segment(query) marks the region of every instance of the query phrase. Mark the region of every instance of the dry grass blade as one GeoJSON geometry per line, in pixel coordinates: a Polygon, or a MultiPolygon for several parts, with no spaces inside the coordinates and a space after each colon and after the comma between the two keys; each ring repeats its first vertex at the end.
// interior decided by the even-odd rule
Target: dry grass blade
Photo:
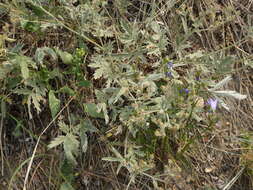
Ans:
{"type": "Polygon", "coordinates": [[[231,189],[231,188],[233,185],[242,174],[245,168],[244,166],[243,169],[242,167],[238,173],[237,173],[235,177],[232,178],[222,190],[227,190],[231,189]]]}
{"type": "Polygon", "coordinates": [[[24,190],[26,190],[26,185],[28,181],[29,174],[33,163],[34,158],[36,154],[37,149],[40,142],[40,140],[42,136],[55,121],[60,115],[69,105],[71,102],[75,97],[76,96],[72,96],[69,100],[65,105],[53,119],[46,127],[39,136],[38,138],[32,154],[31,159],[28,166],[24,182],[23,189],[24,190]]]}
{"type": "Polygon", "coordinates": [[[4,113],[5,111],[2,105],[5,103],[2,101],[1,102],[1,115],[0,130],[0,146],[1,162],[1,175],[4,176],[4,157],[3,144],[2,139],[3,141],[2,136],[3,138],[2,132],[3,134],[4,115],[5,115],[4,113]]]}

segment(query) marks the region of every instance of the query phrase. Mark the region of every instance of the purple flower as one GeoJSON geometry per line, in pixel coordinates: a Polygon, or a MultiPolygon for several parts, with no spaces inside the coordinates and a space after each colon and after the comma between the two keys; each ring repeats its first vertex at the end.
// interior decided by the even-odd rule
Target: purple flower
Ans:
{"type": "Polygon", "coordinates": [[[200,81],[200,76],[196,76],[195,80],[196,79],[198,81],[200,81]]]}
{"type": "Polygon", "coordinates": [[[167,64],[168,69],[171,69],[173,66],[173,64],[170,60],[167,64]]]}
{"type": "Polygon", "coordinates": [[[166,75],[167,77],[172,78],[173,77],[172,72],[167,72],[166,75]]]}
{"type": "Polygon", "coordinates": [[[216,109],[218,104],[218,100],[216,99],[210,98],[207,100],[207,104],[210,105],[211,108],[214,112],[216,109]]]}
{"type": "Polygon", "coordinates": [[[189,93],[189,89],[185,88],[184,91],[187,95],[189,93]]]}
{"type": "Polygon", "coordinates": [[[180,91],[181,95],[183,93],[187,94],[191,91],[189,89],[186,88],[180,89],[179,93],[180,91]]]}

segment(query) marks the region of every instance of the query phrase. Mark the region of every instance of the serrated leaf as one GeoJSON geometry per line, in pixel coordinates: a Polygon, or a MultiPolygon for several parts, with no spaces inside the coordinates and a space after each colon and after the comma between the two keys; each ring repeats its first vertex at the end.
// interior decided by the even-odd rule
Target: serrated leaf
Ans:
{"type": "Polygon", "coordinates": [[[101,112],[104,113],[104,118],[106,122],[107,125],[109,122],[109,118],[107,110],[107,107],[105,103],[99,103],[97,106],[99,112],[103,111],[101,112]]]}
{"type": "Polygon", "coordinates": [[[80,132],[87,132],[88,131],[92,133],[94,132],[98,132],[99,130],[94,126],[90,120],[84,120],[86,121],[82,121],[79,125],[80,125],[80,132]]]}
{"type": "Polygon", "coordinates": [[[13,92],[20,95],[30,95],[32,92],[32,90],[26,89],[15,89],[13,92]]]}
{"type": "Polygon", "coordinates": [[[46,54],[45,55],[44,51],[41,51],[41,48],[37,48],[36,52],[35,53],[35,59],[38,63],[43,64],[43,60],[46,54]]]}
{"type": "Polygon", "coordinates": [[[106,97],[107,98],[105,93],[102,91],[95,89],[95,91],[96,97],[99,102],[106,102],[107,101],[106,97]]]}
{"type": "Polygon", "coordinates": [[[124,95],[128,90],[128,88],[126,87],[122,87],[114,99],[113,103],[116,103],[122,95],[124,95]]]}
{"type": "Polygon", "coordinates": [[[79,143],[80,142],[76,139],[77,137],[71,134],[67,134],[64,140],[64,151],[66,155],[67,159],[75,165],[77,164],[76,160],[74,156],[75,155],[78,153],[79,143]]]}
{"type": "Polygon", "coordinates": [[[54,68],[53,70],[48,73],[49,80],[50,79],[54,79],[56,77],[62,78],[63,75],[62,74],[60,70],[58,69],[60,68],[54,68]]]}
{"type": "Polygon", "coordinates": [[[102,76],[106,78],[109,76],[113,75],[112,71],[111,70],[111,65],[106,58],[105,58],[101,56],[96,56],[92,58],[92,62],[93,63],[89,64],[89,67],[94,68],[96,69],[94,75],[93,74],[94,78],[94,79],[98,79],[102,77],[102,76]]]}
{"type": "Polygon", "coordinates": [[[57,91],[60,93],[65,93],[71,95],[69,96],[74,96],[75,94],[74,90],[73,90],[67,86],[65,86],[61,88],[57,91]]]}
{"type": "Polygon", "coordinates": [[[119,93],[122,88],[108,88],[104,90],[108,93],[110,93],[110,96],[107,98],[109,98],[108,103],[109,105],[113,104],[117,95],[118,93],[119,95],[119,93]]]}
{"type": "Polygon", "coordinates": [[[98,130],[99,129],[95,128],[89,120],[84,120],[86,121],[81,121],[81,123],[79,125],[80,131],[79,129],[80,134],[79,132],[81,147],[82,151],[85,152],[87,151],[88,143],[88,138],[86,133],[89,132],[97,132],[98,130]]]}
{"type": "Polygon", "coordinates": [[[13,67],[11,63],[7,61],[5,61],[1,63],[0,68],[0,80],[1,80],[5,79],[9,72],[10,73],[13,69],[13,67]]]}
{"type": "Polygon", "coordinates": [[[45,99],[41,96],[43,95],[44,97],[44,92],[43,90],[45,89],[35,88],[33,90],[27,89],[17,89],[12,92],[22,95],[26,95],[24,99],[23,99],[25,104],[26,102],[28,106],[28,109],[29,117],[32,118],[31,106],[32,104],[33,102],[33,104],[36,109],[38,114],[41,110],[40,105],[40,101],[44,100],[45,99]],[[35,91],[36,93],[33,92],[35,91]],[[34,90],[35,89],[37,90],[34,90]]]}
{"type": "Polygon", "coordinates": [[[65,136],[61,135],[57,137],[53,140],[52,140],[48,146],[49,149],[53,148],[60,145],[61,144],[65,141],[65,136]]]}
{"type": "Polygon", "coordinates": [[[63,121],[59,121],[58,125],[60,130],[66,134],[67,134],[71,131],[70,130],[69,126],[64,123],[63,121]]]}
{"type": "Polygon", "coordinates": [[[50,58],[51,56],[53,60],[57,60],[57,56],[53,49],[46,47],[42,47],[44,48],[37,48],[36,53],[35,51],[35,55],[34,57],[37,62],[41,64],[43,64],[43,59],[44,59],[46,55],[50,55],[50,58]]]}
{"type": "Polygon", "coordinates": [[[49,93],[49,105],[51,113],[51,116],[54,118],[60,109],[60,100],[56,98],[55,93],[54,95],[54,91],[50,90],[49,93]]]}
{"type": "Polygon", "coordinates": [[[43,99],[41,95],[33,93],[30,95],[32,98],[32,102],[37,111],[37,113],[41,112],[40,103],[39,102],[43,99]]]}
{"type": "Polygon", "coordinates": [[[97,107],[97,105],[93,103],[88,103],[84,104],[84,111],[90,115],[92,117],[96,118],[100,118],[104,119],[104,115],[103,112],[98,112],[97,107]]]}
{"type": "Polygon", "coordinates": [[[14,65],[20,66],[21,75],[23,79],[28,79],[29,77],[29,66],[35,69],[37,69],[36,63],[32,61],[32,59],[28,57],[24,56],[15,56],[14,59],[12,59],[10,60],[12,64],[12,65],[16,66],[14,65]]]}
{"type": "Polygon", "coordinates": [[[102,68],[98,68],[97,70],[96,68],[94,75],[93,74],[94,78],[94,79],[98,79],[102,77],[104,73],[104,69],[102,68]]]}
{"type": "Polygon", "coordinates": [[[29,72],[28,65],[25,59],[24,59],[20,57],[20,61],[19,59],[20,63],[22,77],[25,79],[28,79],[29,77],[29,72]]]}

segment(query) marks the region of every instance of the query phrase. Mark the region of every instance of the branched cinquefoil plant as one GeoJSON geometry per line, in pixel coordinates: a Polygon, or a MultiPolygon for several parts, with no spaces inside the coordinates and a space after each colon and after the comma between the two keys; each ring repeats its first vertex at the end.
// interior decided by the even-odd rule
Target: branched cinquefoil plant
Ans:
{"type": "MultiPolygon", "coordinates": [[[[206,56],[199,53],[197,56],[194,54],[187,56],[183,59],[173,62],[169,61],[165,58],[154,71],[146,74],[129,58],[122,59],[111,55],[94,55],[91,67],[96,68],[94,76],[97,79],[103,77],[106,81],[106,86],[100,90],[96,90],[96,95],[98,103],[98,110],[102,110],[100,105],[103,105],[104,114],[106,118],[106,122],[113,126],[119,126],[118,131],[127,131],[124,144],[126,154],[122,155],[116,151],[116,148],[112,148],[117,158],[105,158],[104,160],[120,162],[120,167],[126,167],[131,174],[133,178],[138,174],[142,174],[146,175],[146,171],[154,166],[155,161],[154,156],[159,148],[163,153],[164,165],[169,155],[177,159],[183,156],[183,153],[200,137],[192,135],[195,132],[209,130],[214,126],[218,119],[215,113],[218,106],[227,108],[221,96],[238,98],[240,100],[247,97],[234,91],[218,90],[231,80],[230,76],[225,77],[224,79],[217,83],[208,68],[214,68],[205,64],[206,56]],[[172,140],[178,147],[176,151],[171,144],[172,140]],[[180,69],[187,69],[184,74],[180,74],[180,69]],[[110,112],[110,115],[106,114],[110,112]]],[[[139,61],[137,58],[133,61],[139,61]]]]}
{"type": "Polygon", "coordinates": [[[95,91],[97,102],[96,108],[98,113],[94,114],[94,104],[86,104],[86,112],[90,112],[90,116],[104,118],[106,124],[117,128],[114,135],[116,136],[120,134],[125,137],[123,155],[118,151],[116,147],[111,147],[112,151],[116,157],[108,157],[103,159],[109,161],[115,161],[120,162],[118,172],[121,167],[126,167],[131,174],[133,180],[139,174],[147,175],[147,170],[152,169],[155,165],[156,160],[162,160],[163,164],[166,164],[169,155],[175,159],[182,157],[184,152],[196,141],[198,140],[198,136],[191,135],[195,132],[211,130],[217,120],[215,112],[219,106],[227,108],[221,96],[227,96],[242,99],[247,97],[233,91],[218,91],[218,89],[223,87],[232,77],[228,77],[216,84],[218,77],[213,75],[217,66],[222,66],[226,63],[233,64],[232,60],[228,59],[217,59],[217,57],[206,55],[202,52],[198,52],[184,56],[181,54],[180,59],[172,61],[167,58],[163,58],[162,54],[168,43],[164,25],[151,16],[145,21],[145,25],[140,24],[136,21],[131,22],[121,19],[118,26],[114,28],[117,41],[112,40],[108,43],[105,43],[101,49],[97,49],[93,55],[89,66],[95,70],[94,79],[105,79],[105,85],[95,91]],[[152,65],[146,60],[148,55],[155,61],[152,65]],[[146,72],[144,66],[149,65],[150,71],[146,72]],[[211,65],[210,62],[216,62],[218,65],[211,65]],[[177,148],[173,147],[172,142],[176,144],[177,148]],[[159,154],[160,151],[164,155],[159,154]]]}

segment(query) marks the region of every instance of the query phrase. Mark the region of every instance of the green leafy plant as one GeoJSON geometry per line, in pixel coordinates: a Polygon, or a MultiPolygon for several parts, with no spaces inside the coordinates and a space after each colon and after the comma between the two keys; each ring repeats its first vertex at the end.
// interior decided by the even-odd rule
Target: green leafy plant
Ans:
{"type": "MultiPolygon", "coordinates": [[[[210,135],[215,129],[220,118],[219,112],[225,109],[230,112],[229,98],[243,100],[248,97],[227,87],[233,79],[234,65],[242,60],[228,51],[232,46],[246,54],[241,48],[248,35],[237,44],[232,40],[233,45],[225,44],[227,39],[215,42],[215,36],[229,37],[231,32],[224,31],[221,35],[216,34],[216,29],[220,27],[226,28],[238,15],[237,11],[233,11],[230,6],[220,5],[216,7],[209,3],[212,9],[202,9],[202,3],[199,7],[190,1],[138,1],[122,0],[114,1],[92,0],[68,1],[27,0],[23,1],[13,1],[3,6],[9,9],[10,21],[13,25],[9,31],[7,23],[3,28],[6,34],[0,35],[0,90],[2,126],[6,118],[10,116],[18,125],[13,133],[19,137],[25,128],[20,126],[30,125],[31,121],[36,124],[38,118],[51,118],[50,124],[56,124],[54,134],[58,134],[48,145],[49,149],[57,149],[63,156],[59,164],[60,190],[75,189],[75,171],[81,164],[80,155],[87,152],[90,134],[95,133],[110,151],[102,160],[109,162],[117,162],[117,174],[127,170],[130,176],[127,188],[141,176],[149,177],[153,182],[153,188],[159,189],[159,182],[163,182],[164,176],[173,174],[164,174],[167,167],[172,170],[176,166],[182,169],[193,169],[189,152],[204,142],[204,136],[210,135]],[[21,119],[8,112],[12,105],[27,111],[27,119],[21,119]],[[12,47],[15,40],[22,42],[12,47]],[[9,35],[16,28],[17,33],[9,35]],[[65,103],[70,97],[71,103],[65,103]],[[199,42],[206,42],[200,47],[199,42]],[[223,47],[215,46],[217,42],[223,47]],[[17,38],[11,40],[10,36],[17,38]]],[[[240,162],[246,165],[252,160],[246,158],[240,162]]],[[[243,58],[250,66],[250,57],[243,58]]],[[[246,148],[251,148],[251,144],[246,144],[246,148]]],[[[250,150],[243,155],[251,155],[250,150]]],[[[29,134],[34,138],[38,136],[29,134]]],[[[245,140],[250,138],[246,135],[245,140]]]]}
{"type": "Polygon", "coordinates": [[[88,145],[88,138],[87,133],[91,133],[99,131],[92,125],[92,123],[88,120],[81,120],[79,124],[72,126],[66,124],[62,121],[59,121],[58,125],[60,130],[63,134],[58,136],[53,140],[52,140],[48,146],[49,149],[62,145],[63,147],[65,158],[62,164],[62,174],[65,182],[61,185],[61,188],[65,188],[70,185],[70,188],[74,188],[71,185],[74,179],[73,176],[73,170],[76,165],[77,165],[77,161],[76,159],[80,152],[81,152],[85,153],[87,149],[88,145]]]}

